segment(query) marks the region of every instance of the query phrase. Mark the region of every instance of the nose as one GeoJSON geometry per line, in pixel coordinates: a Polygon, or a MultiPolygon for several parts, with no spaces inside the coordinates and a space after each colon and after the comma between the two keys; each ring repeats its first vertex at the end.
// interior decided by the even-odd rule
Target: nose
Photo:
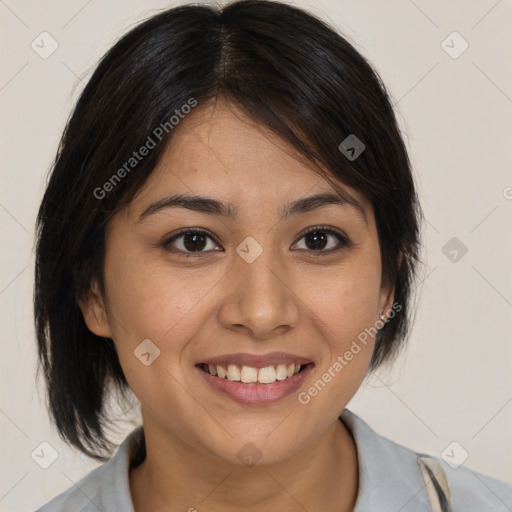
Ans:
{"type": "Polygon", "coordinates": [[[245,332],[249,336],[255,339],[264,340],[283,334],[292,329],[298,324],[300,312],[300,300],[293,288],[289,272],[277,260],[270,250],[263,250],[260,256],[250,263],[237,255],[228,279],[227,290],[218,313],[220,322],[224,328],[237,331],[241,333],[245,332]]]}

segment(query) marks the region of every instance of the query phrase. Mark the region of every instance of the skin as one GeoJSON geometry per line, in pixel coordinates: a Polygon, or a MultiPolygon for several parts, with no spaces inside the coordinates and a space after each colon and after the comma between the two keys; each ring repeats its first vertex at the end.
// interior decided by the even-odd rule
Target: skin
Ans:
{"type": "MultiPolygon", "coordinates": [[[[297,394],[308,389],[348,349],[359,333],[377,322],[380,310],[389,311],[393,291],[382,285],[379,243],[372,206],[360,192],[343,185],[344,190],[364,207],[366,220],[351,206],[330,205],[281,219],[278,211],[292,201],[321,192],[335,192],[330,184],[294,155],[294,150],[264,127],[243,116],[236,108],[220,100],[213,104],[199,106],[178,125],[162,159],[129,206],[114,216],[106,230],[105,296],[100,296],[97,285],[81,304],[86,324],[96,335],[113,338],[129,385],[141,403],[147,450],[146,460],[130,472],[130,488],[135,511],[261,511],[265,510],[352,511],[358,488],[357,448],[348,430],[337,418],[360,385],[368,369],[374,343],[373,339],[305,406],[298,401],[297,394]],[[316,365],[299,390],[276,402],[263,405],[237,403],[200,379],[193,365],[206,358],[234,352],[264,353],[280,350],[309,358],[316,365]],[[175,193],[195,194],[231,202],[238,210],[237,220],[182,208],[162,209],[138,222],[139,215],[152,203],[175,193]],[[165,248],[162,243],[182,228],[203,228],[213,236],[204,240],[199,257],[184,257],[165,248]],[[336,252],[328,251],[341,245],[335,234],[323,230],[327,245],[315,250],[314,240],[300,233],[305,229],[323,224],[344,234],[352,243],[336,252]],[[147,337],[160,349],[160,356],[148,367],[133,355],[136,348],[147,337]],[[254,238],[263,249],[261,256],[248,264],[235,250],[248,235],[254,238]],[[249,442],[262,454],[257,465],[243,466],[236,453],[249,442]]],[[[183,254],[187,250],[182,236],[170,245],[183,254]]]]}

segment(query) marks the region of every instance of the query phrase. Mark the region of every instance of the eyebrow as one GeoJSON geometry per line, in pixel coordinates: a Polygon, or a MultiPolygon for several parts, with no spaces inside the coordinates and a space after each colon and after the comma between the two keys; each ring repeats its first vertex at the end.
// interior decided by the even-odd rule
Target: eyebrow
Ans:
{"type": "MultiPolygon", "coordinates": [[[[230,203],[220,201],[216,199],[202,196],[194,196],[182,194],[176,194],[171,196],[163,198],[147,206],[138,218],[137,223],[141,222],[148,217],[164,209],[173,208],[183,208],[207,214],[222,216],[234,220],[238,218],[238,208],[230,203]]],[[[299,214],[314,211],[329,205],[337,205],[351,207],[367,224],[367,218],[365,209],[357,200],[344,191],[340,191],[338,194],[330,193],[322,193],[298,199],[282,208],[279,213],[282,220],[294,214],[299,214]]]]}

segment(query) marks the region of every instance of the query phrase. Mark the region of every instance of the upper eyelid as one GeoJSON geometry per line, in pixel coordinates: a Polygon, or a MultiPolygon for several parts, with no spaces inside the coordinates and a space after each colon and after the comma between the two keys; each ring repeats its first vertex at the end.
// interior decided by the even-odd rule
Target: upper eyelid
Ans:
{"type": "Polygon", "coordinates": [[[190,233],[197,233],[205,235],[209,237],[218,244],[217,238],[212,234],[208,231],[203,228],[185,228],[179,231],[171,236],[166,236],[163,241],[164,245],[180,237],[190,233]]]}

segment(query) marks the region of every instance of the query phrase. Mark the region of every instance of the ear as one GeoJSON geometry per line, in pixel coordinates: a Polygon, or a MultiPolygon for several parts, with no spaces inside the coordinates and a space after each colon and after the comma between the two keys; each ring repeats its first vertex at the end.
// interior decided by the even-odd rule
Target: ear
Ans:
{"type": "Polygon", "coordinates": [[[99,290],[99,287],[95,279],[94,280],[89,291],[86,296],[79,300],[79,305],[85,322],[90,331],[100,337],[111,338],[112,334],[110,328],[107,311],[105,306],[105,302],[99,290]]]}
{"type": "Polygon", "coordinates": [[[384,315],[387,319],[389,317],[389,313],[392,307],[394,298],[394,287],[390,285],[391,286],[382,286],[379,299],[379,305],[378,316],[382,310],[384,315]]]}
{"type": "MultiPolygon", "coordinates": [[[[382,310],[387,319],[394,302],[394,283],[382,283],[380,292],[379,301],[379,308],[378,315],[382,310]]],[[[397,269],[401,269],[400,268],[402,261],[403,254],[400,252],[397,259],[397,269]]]]}

